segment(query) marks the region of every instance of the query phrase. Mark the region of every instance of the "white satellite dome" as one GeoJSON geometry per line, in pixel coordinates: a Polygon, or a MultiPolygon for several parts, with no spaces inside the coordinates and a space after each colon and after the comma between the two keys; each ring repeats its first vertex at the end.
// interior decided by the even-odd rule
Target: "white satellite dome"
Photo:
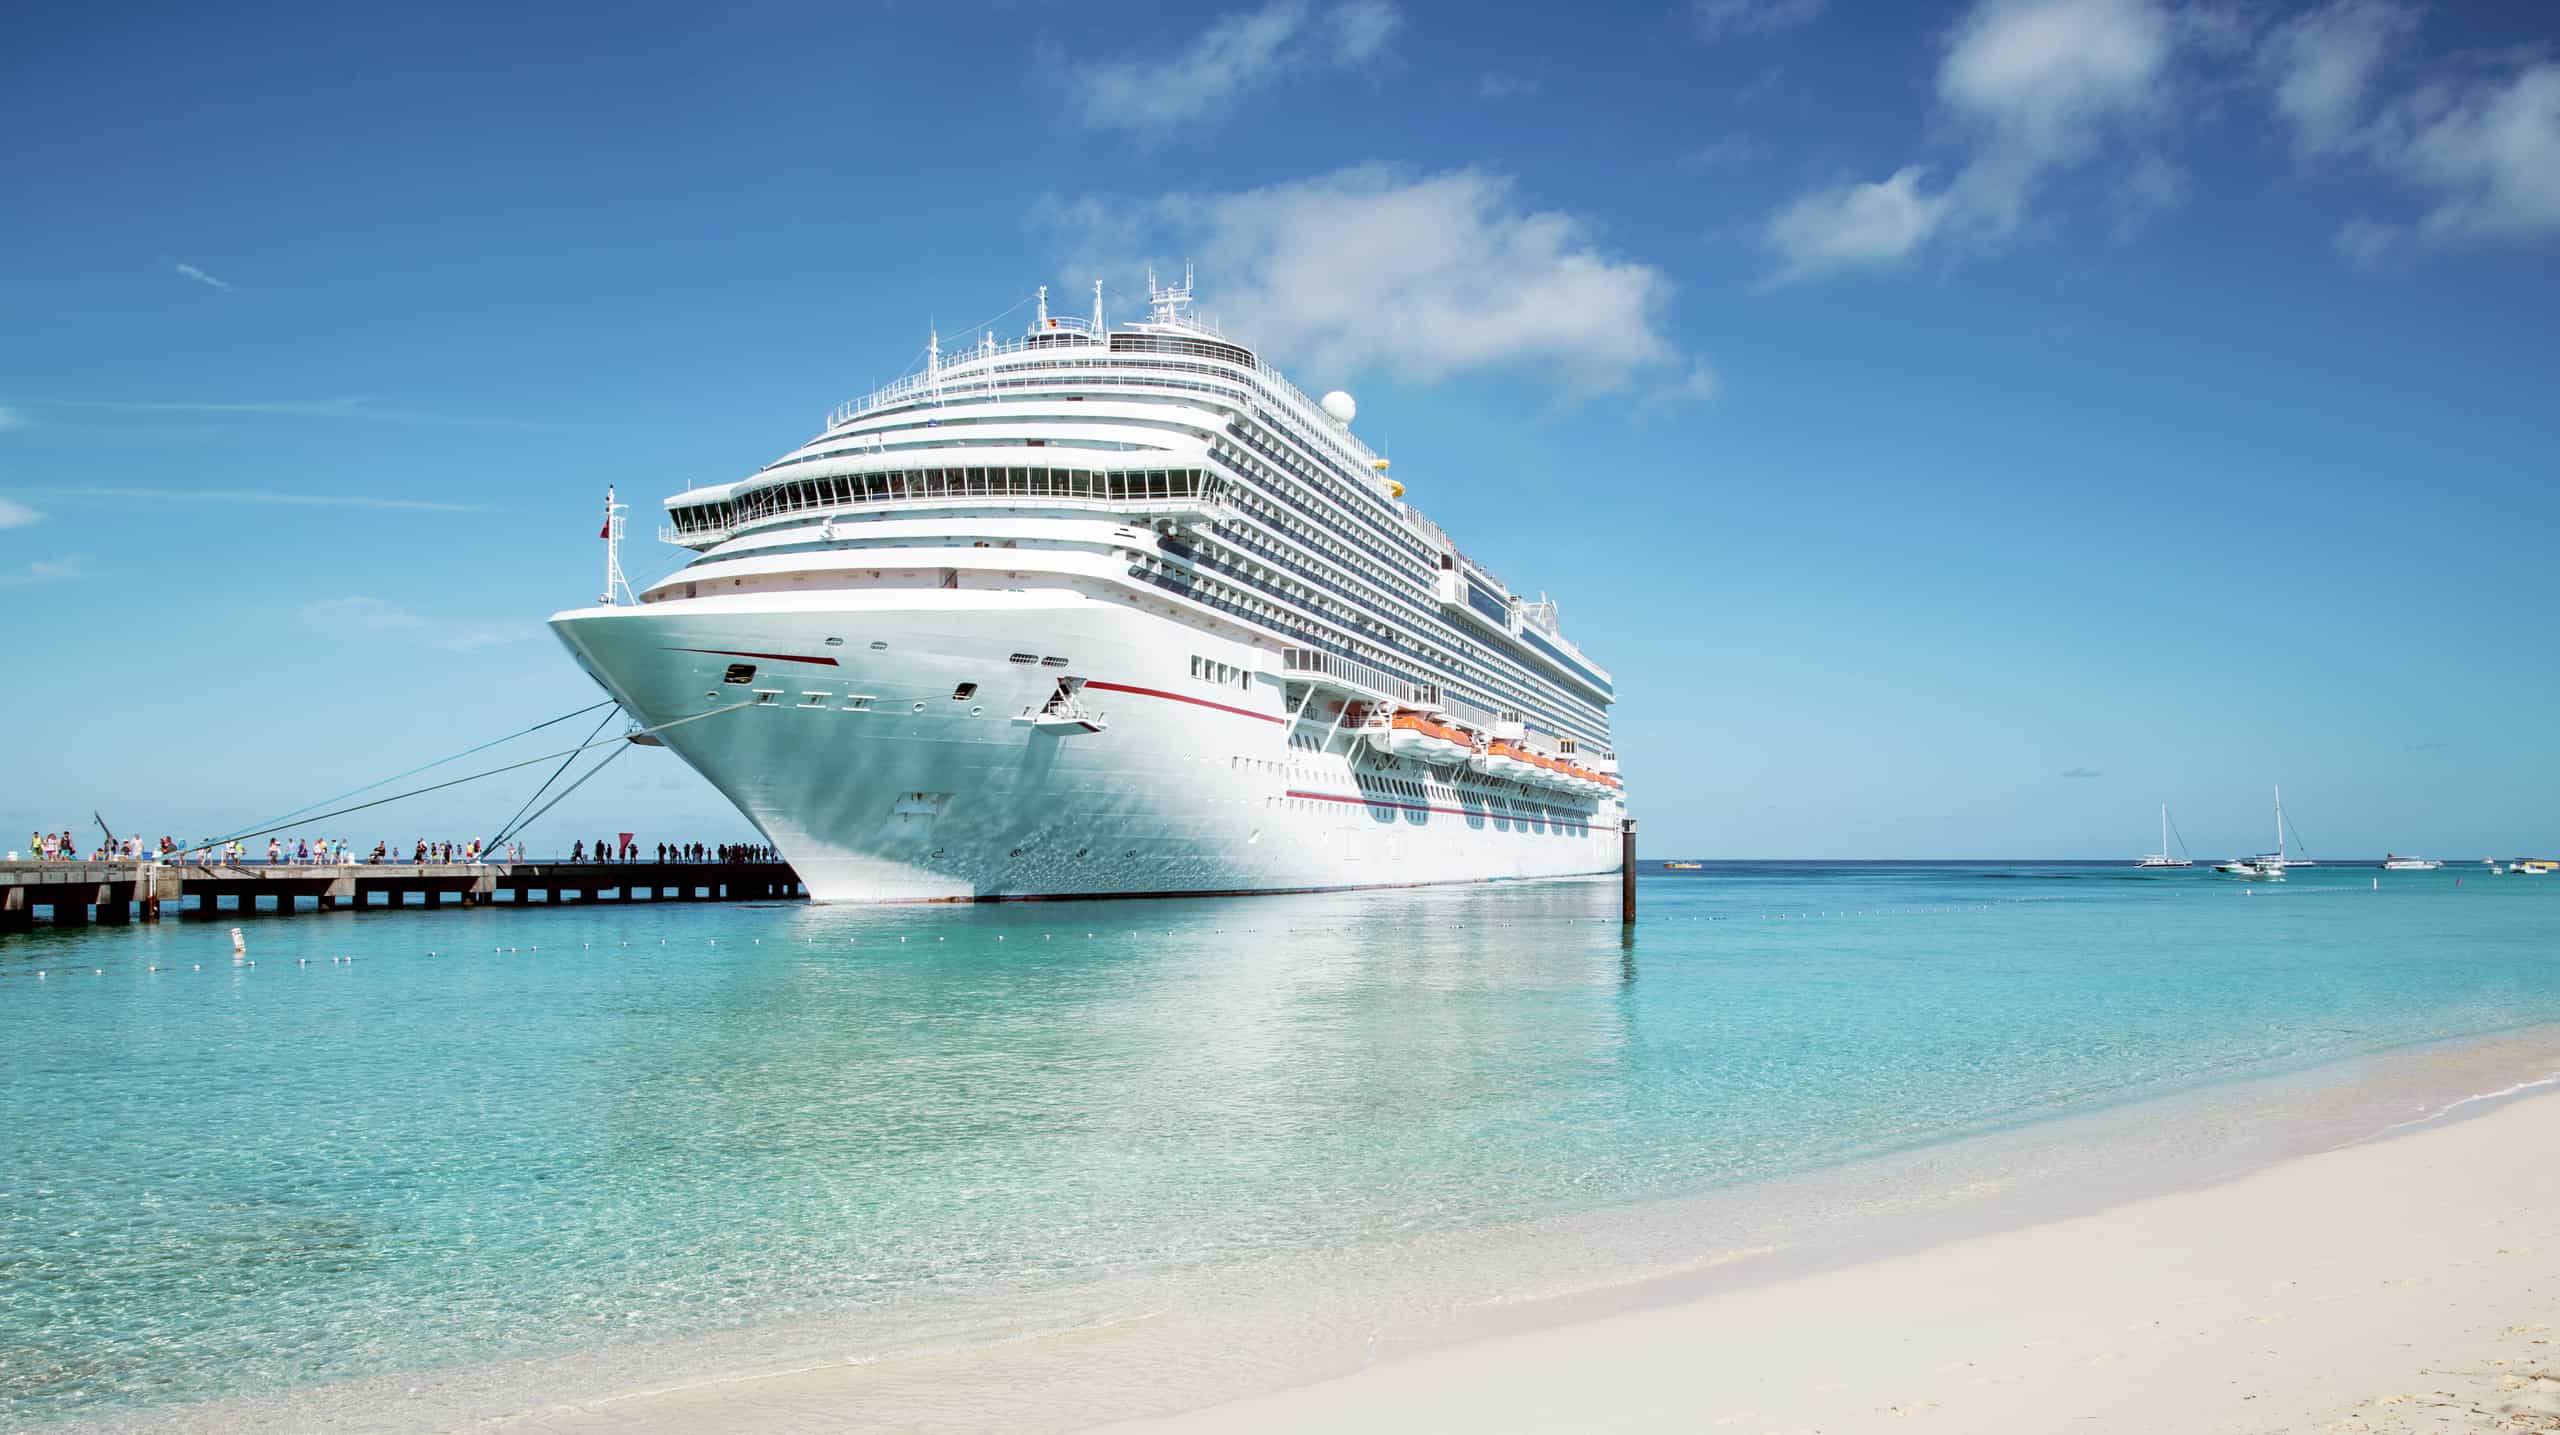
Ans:
{"type": "Polygon", "coordinates": [[[1346,392],[1338,389],[1325,393],[1320,402],[1322,409],[1337,422],[1348,428],[1356,416],[1357,406],[1352,396],[1346,392]]]}

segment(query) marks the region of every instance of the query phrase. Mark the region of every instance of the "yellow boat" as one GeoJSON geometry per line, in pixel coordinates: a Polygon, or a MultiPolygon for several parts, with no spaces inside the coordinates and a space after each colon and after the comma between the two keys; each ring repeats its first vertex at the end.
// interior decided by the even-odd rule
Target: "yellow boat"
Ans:
{"type": "Polygon", "coordinates": [[[1700,870],[1704,864],[1696,862],[1671,861],[1664,863],[1664,867],[1669,870],[1700,870]]]}

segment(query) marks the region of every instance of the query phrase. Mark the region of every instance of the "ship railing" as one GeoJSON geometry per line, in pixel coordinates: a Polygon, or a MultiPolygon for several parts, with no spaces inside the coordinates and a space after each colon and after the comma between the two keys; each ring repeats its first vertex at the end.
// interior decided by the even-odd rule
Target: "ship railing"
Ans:
{"type": "Polygon", "coordinates": [[[1354,696],[1420,709],[1441,707],[1441,693],[1436,685],[1411,683],[1369,663],[1315,649],[1289,648],[1282,652],[1283,679],[1303,681],[1346,692],[1354,696]]]}
{"type": "MultiPolygon", "coordinates": [[[[902,377],[829,411],[827,426],[830,431],[881,407],[943,388],[961,392],[986,374],[977,362],[1037,350],[1107,346],[1108,334],[1096,332],[1087,321],[1061,318],[1053,321],[1054,328],[1008,341],[957,350],[937,368],[902,377]]],[[[1374,465],[1378,455],[1355,435],[1337,425],[1312,423],[1292,414],[1275,416],[1312,447],[1336,446],[1362,474],[1376,482],[1374,465]]],[[[1272,387],[1276,396],[1292,399],[1308,414],[1322,413],[1319,405],[1285,375],[1255,356],[1249,364],[1236,365],[1231,359],[1218,361],[1245,368],[1272,387]]],[[[1214,338],[1224,337],[1204,328],[1214,338]]]]}
{"type": "Polygon", "coordinates": [[[965,496],[913,496],[858,500],[823,506],[746,515],[724,528],[659,526],[658,540],[677,547],[709,548],[750,530],[793,520],[816,520],[892,510],[904,512],[994,508],[1046,511],[1055,510],[1103,512],[1144,521],[1165,519],[1190,526],[1239,518],[1239,512],[1215,495],[1110,499],[1009,493],[965,496]]]}
{"type": "Polygon", "coordinates": [[[1452,718],[1481,733],[1491,733],[1500,719],[1497,711],[1451,694],[1443,694],[1443,708],[1452,718]]]}

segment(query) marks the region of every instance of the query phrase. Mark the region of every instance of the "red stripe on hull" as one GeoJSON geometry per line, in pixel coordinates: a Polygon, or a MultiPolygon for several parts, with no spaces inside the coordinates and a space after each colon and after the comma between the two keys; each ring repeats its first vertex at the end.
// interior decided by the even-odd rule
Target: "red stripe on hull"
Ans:
{"type": "Polygon", "coordinates": [[[1166,691],[1099,680],[1088,680],[1082,685],[1088,689],[1124,693],[1146,696],[1195,705],[1274,724],[1283,724],[1284,718],[1166,691]]]}

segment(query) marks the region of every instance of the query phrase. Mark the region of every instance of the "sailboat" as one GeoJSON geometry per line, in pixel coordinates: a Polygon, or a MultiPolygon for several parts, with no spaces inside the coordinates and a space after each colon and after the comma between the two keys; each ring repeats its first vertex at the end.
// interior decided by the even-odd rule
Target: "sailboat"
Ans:
{"type": "Polygon", "coordinates": [[[2161,848],[2157,853],[2143,856],[2135,865],[2141,869],[2183,869],[2193,867],[2192,859],[2169,856],[2169,822],[2165,802],[2160,808],[2162,829],[2161,848]]]}
{"type": "Polygon", "coordinates": [[[2279,882],[2284,880],[2285,869],[2290,865],[2284,850],[2285,825],[2281,801],[2281,791],[2279,785],[2275,790],[2275,805],[2277,846],[2273,853],[2216,864],[2213,870],[2217,873],[2238,876],[2258,881],[2279,882]]]}

